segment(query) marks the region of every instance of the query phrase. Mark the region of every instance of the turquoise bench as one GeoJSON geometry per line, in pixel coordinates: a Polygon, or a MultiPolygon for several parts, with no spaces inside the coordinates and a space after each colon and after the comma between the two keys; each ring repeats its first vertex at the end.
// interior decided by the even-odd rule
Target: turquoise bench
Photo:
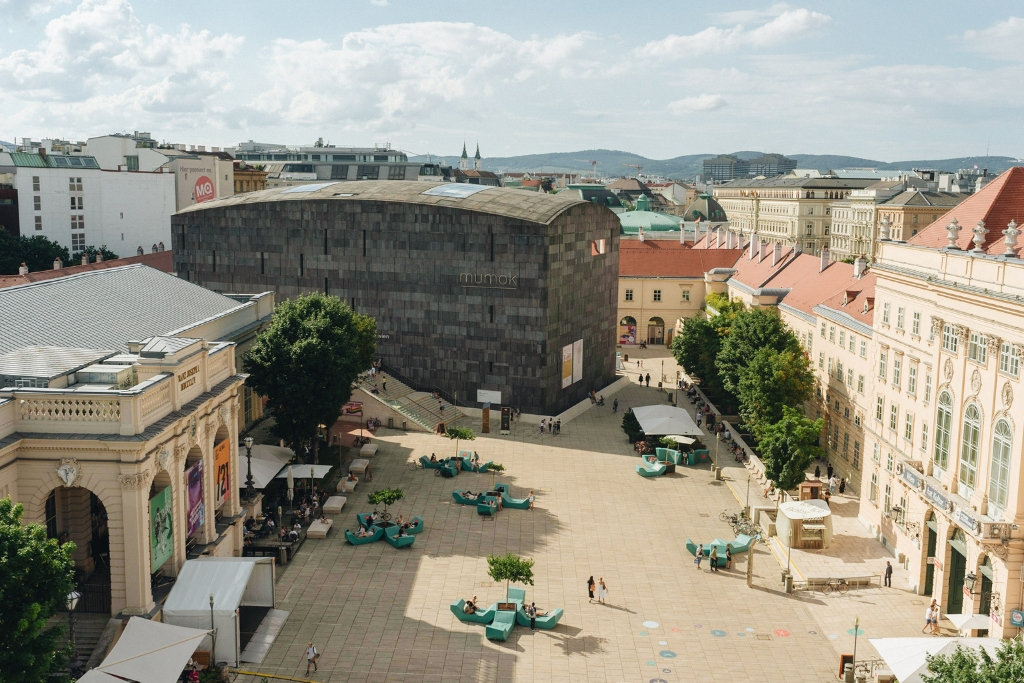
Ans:
{"type": "Polygon", "coordinates": [[[483,610],[478,610],[472,613],[465,613],[465,600],[461,599],[456,602],[450,604],[450,608],[455,617],[463,622],[488,624],[492,622],[496,612],[496,603],[483,610]]]}
{"type": "Polygon", "coordinates": [[[415,535],[421,533],[424,528],[424,522],[421,516],[416,515],[409,521],[413,524],[405,530],[407,534],[415,535]]]}
{"type": "Polygon", "coordinates": [[[362,537],[357,536],[349,530],[345,530],[345,537],[347,542],[353,545],[367,544],[379,540],[384,534],[384,530],[379,527],[375,527],[374,530],[370,536],[362,537]]]}
{"type": "Polygon", "coordinates": [[[640,464],[636,465],[635,471],[640,475],[644,477],[655,477],[663,475],[668,467],[662,464],[652,463],[645,459],[640,464]]]}
{"type": "Polygon", "coordinates": [[[682,455],[680,451],[662,447],[658,447],[656,450],[656,458],[659,462],[680,465],[682,460],[682,455]]]}
{"type": "MultiPolygon", "coordinates": [[[[563,608],[558,608],[536,618],[536,628],[549,630],[554,628],[558,623],[563,613],[563,608]]],[[[530,618],[526,611],[526,605],[518,610],[516,618],[517,622],[520,626],[526,627],[530,627],[530,618]]]]}
{"type": "Polygon", "coordinates": [[[507,588],[507,601],[516,603],[520,606],[524,605],[526,594],[525,589],[521,589],[512,587],[507,588]]]}
{"type": "Polygon", "coordinates": [[[356,513],[357,523],[361,526],[365,528],[369,528],[373,523],[369,521],[369,513],[356,513]]]}
{"type": "Polygon", "coordinates": [[[424,469],[441,469],[445,464],[441,461],[435,462],[431,462],[427,456],[420,456],[419,460],[424,469]]]}
{"type": "Polygon", "coordinates": [[[485,631],[486,637],[491,640],[498,640],[503,641],[507,640],[508,636],[516,622],[516,612],[508,610],[497,610],[491,623],[486,626],[485,631]]]}
{"type": "Polygon", "coordinates": [[[529,509],[530,503],[529,498],[518,499],[510,497],[507,493],[502,492],[502,499],[503,507],[517,509],[523,509],[521,510],[529,509]]]}
{"type": "Polygon", "coordinates": [[[462,467],[463,471],[477,472],[481,473],[486,472],[489,467],[493,464],[493,461],[482,462],[477,466],[472,463],[472,459],[469,457],[462,457],[462,467]]]}
{"type": "Polygon", "coordinates": [[[416,537],[412,535],[397,536],[400,528],[396,525],[387,527],[384,531],[384,537],[387,542],[394,547],[397,548],[410,547],[414,542],[416,537]]]}
{"type": "Polygon", "coordinates": [[[454,490],[452,493],[453,500],[457,503],[464,505],[476,505],[480,502],[480,498],[467,498],[463,496],[461,490],[454,490]]]}
{"type": "Polygon", "coordinates": [[[477,512],[481,515],[494,516],[497,512],[497,502],[492,496],[483,496],[479,502],[477,502],[477,512]]]}

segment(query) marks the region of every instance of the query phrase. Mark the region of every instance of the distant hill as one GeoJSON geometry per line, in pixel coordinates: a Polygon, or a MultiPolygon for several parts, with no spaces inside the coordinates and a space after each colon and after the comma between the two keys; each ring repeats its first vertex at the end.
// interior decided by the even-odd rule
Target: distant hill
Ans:
{"type": "MultiPolygon", "coordinates": [[[[597,160],[597,174],[602,177],[635,176],[639,165],[642,173],[683,180],[691,180],[703,171],[703,160],[718,155],[709,153],[686,155],[664,160],[651,159],[632,153],[616,150],[593,149],[573,152],[552,153],[505,157],[484,157],[481,164],[486,171],[503,172],[573,173],[591,176],[592,161],[597,160]]],[[[791,158],[796,159],[798,168],[812,168],[823,172],[832,169],[853,169],[858,168],[884,170],[934,169],[948,171],[975,167],[986,168],[994,175],[1020,162],[1015,158],[1003,156],[967,157],[932,160],[913,160],[888,162],[855,157],[834,155],[787,154],[791,158]]],[[[459,156],[414,156],[410,160],[423,163],[429,161],[457,167],[459,156]]],[[[732,153],[738,157],[748,159],[760,156],[763,152],[741,151],[732,153]]]]}

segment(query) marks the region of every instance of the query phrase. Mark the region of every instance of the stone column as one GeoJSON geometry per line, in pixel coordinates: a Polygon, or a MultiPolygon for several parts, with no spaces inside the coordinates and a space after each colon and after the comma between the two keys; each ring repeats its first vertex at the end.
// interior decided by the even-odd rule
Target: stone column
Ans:
{"type": "Polygon", "coordinates": [[[150,577],[150,543],[148,487],[150,476],[148,472],[140,472],[118,475],[122,496],[122,517],[124,545],[124,568],[125,606],[122,611],[124,614],[139,615],[149,612],[154,605],[152,597],[150,577]]]}

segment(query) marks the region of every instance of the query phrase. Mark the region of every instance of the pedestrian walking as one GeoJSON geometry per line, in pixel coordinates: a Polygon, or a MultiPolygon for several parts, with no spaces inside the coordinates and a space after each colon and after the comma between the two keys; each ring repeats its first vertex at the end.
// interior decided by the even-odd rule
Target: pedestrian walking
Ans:
{"type": "Polygon", "coordinates": [[[892,566],[890,561],[886,561],[886,567],[884,571],[884,586],[891,587],[891,582],[893,570],[892,566]]]}
{"type": "Polygon", "coordinates": [[[696,425],[700,428],[702,424],[702,419],[699,413],[696,417],[696,425]]]}
{"type": "Polygon", "coordinates": [[[312,665],[314,672],[317,670],[318,661],[320,654],[312,641],[309,641],[305,653],[307,664],[306,675],[309,675],[310,671],[309,670],[312,665]]]}
{"type": "Polygon", "coordinates": [[[710,568],[712,572],[717,572],[718,570],[717,564],[718,560],[717,550],[717,546],[712,546],[712,547],[709,559],[710,568]]]}
{"type": "Polygon", "coordinates": [[[602,577],[598,581],[598,597],[599,603],[604,604],[607,596],[607,586],[602,577]]]}
{"type": "Polygon", "coordinates": [[[646,379],[646,386],[649,387],[650,385],[651,377],[649,373],[647,373],[646,376],[645,381],[646,379]]]}
{"type": "Polygon", "coordinates": [[[820,465],[816,465],[815,468],[814,472],[814,476],[816,480],[820,480],[820,473],[821,475],[820,469],[820,465]]]}
{"type": "Polygon", "coordinates": [[[934,598],[926,611],[926,623],[922,630],[922,634],[926,631],[934,635],[938,634],[937,622],[940,611],[937,602],[934,598]]]}
{"type": "Polygon", "coordinates": [[[833,496],[836,492],[838,484],[838,479],[834,475],[830,473],[830,476],[828,484],[829,488],[829,493],[833,496]]]}
{"type": "Polygon", "coordinates": [[[526,611],[530,619],[530,631],[536,631],[536,624],[537,610],[534,603],[532,601],[530,605],[526,611]]]}
{"type": "Polygon", "coordinates": [[[731,544],[727,544],[725,553],[726,561],[726,569],[731,569],[732,565],[732,559],[731,544]]]}
{"type": "Polygon", "coordinates": [[[549,419],[548,424],[548,432],[551,434],[555,433],[554,432],[554,419],[553,417],[549,419]]]}
{"type": "Polygon", "coordinates": [[[839,485],[838,490],[840,494],[844,494],[845,493],[846,483],[846,478],[841,478],[839,481],[839,485]]]}
{"type": "Polygon", "coordinates": [[[703,544],[700,544],[697,549],[694,562],[697,569],[700,570],[700,566],[704,556],[703,544]]]}
{"type": "Polygon", "coordinates": [[[618,400],[619,399],[615,398],[612,405],[613,409],[613,413],[617,413],[618,404],[618,400]]]}
{"type": "Polygon", "coordinates": [[[595,597],[595,591],[596,585],[593,576],[590,576],[587,582],[587,588],[588,592],[589,602],[592,603],[595,597]]]}
{"type": "Polygon", "coordinates": [[[382,391],[386,393],[386,388],[387,380],[386,376],[382,376],[382,391]]]}
{"type": "Polygon", "coordinates": [[[556,434],[560,434],[561,425],[561,421],[560,418],[556,421],[555,426],[555,432],[556,434]]]}
{"type": "Polygon", "coordinates": [[[546,419],[542,419],[540,423],[540,433],[542,436],[545,431],[546,427],[546,419]]]}
{"type": "Polygon", "coordinates": [[[833,467],[830,461],[827,465],[826,473],[827,477],[827,479],[831,480],[833,476],[833,467]]]}

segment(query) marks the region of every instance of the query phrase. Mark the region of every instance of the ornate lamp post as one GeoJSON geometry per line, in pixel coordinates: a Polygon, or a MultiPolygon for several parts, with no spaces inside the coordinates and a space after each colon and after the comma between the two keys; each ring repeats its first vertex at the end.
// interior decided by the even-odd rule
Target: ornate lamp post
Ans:
{"type": "Polygon", "coordinates": [[[247,466],[246,491],[247,501],[251,503],[255,496],[255,489],[251,469],[251,450],[254,440],[251,436],[246,436],[243,442],[247,451],[247,466]]]}
{"type": "Polygon", "coordinates": [[[212,592],[209,596],[209,600],[211,620],[211,636],[212,640],[211,655],[211,664],[216,663],[216,650],[217,630],[215,622],[214,611],[215,598],[212,592]]]}
{"type": "Polygon", "coordinates": [[[66,606],[69,616],[69,636],[72,652],[73,662],[77,657],[77,650],[75,640],[75,622],[74,613],[82,593],[76,590],[72,590],[66,597],[66,606]]]}

